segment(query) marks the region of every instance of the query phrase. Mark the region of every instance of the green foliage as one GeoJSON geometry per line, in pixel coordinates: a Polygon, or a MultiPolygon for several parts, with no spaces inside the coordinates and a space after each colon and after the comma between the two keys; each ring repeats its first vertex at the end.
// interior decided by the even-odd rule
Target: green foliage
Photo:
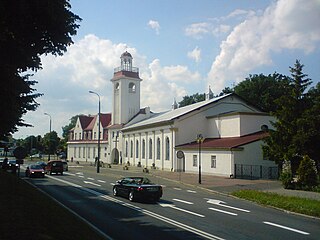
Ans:
{"type": "Polygon", "coordinates": [[[311,188],[316,186],[318,183],[317,169],[316,168],[315,163],[309,156],[305,155],[300,163],[299,167],[297,171],[298,177],[298,182],[297,182],[300,187],[304,189],[311,189],[311,188]]]}
{"type": "Polygon", "coordinates": [[[60,138],[58,136],[57,132],[53,131],[51,131],[51,133],[46,133],[42,139],[42,145],[43,143],[45,153],[55,154],[57,152],[59,144],[60,144],[60,138]]]}
{"type": "Polygon", "coordinates": [[[297,60],[294,66],[289,68],[292,74],[289,84],[282,96],[274,100],[274,109],[271,113],[276,119],[276,121],[272,123],[275,130],[270,132],[270,137],[265,140],[266,144],[263,149],[265,154],[269,159],[273,159],[276,163],[281,164],[284,160],[289,159],[291,163],[293,174],[298,167],[301,160],[299,156],[306,155],[310,155],[319,163],[319,148],[315,147],[316,141],[320,136],[320,130],[316,127],[319,122],[319,91],[314,89],[310,94],[304,92],[311,83],[310,79],[306,78],[307,75],[302,73],[303,65],[297,60]]]}
{"type": "Polygon", "coordinates": [[[286,92],[289,87],[289,77],[276,73],[274,74],[266,76],[262,74],[256,75],[251,75],[243,81],[238,84],[238,85],[234,87],[234,92],[249,102],[253,104],[253,103],[264,111],[269,112],[276,111],[277,107],[274,103],[274,101],[282,96],[286,92]]]}
{"type": "Polygon", "coordinates": [[[245,199],[256,202],[263,205],[271,206],[282,209],[294,212],[308,215],[318,217],[320,217],[320,201],[316,200],[303,198],[295,197],[284,196],[273,193],[264,192],[252,190],[243,190],[232,193],[232,195],[245,199]]]}
{"type": "Polygon", "coordinates": [[[293,177],[291,172],[287,171],[285,171],[281,173],[280,177],[280,181],[281,181],[284,188],[287,189],[294,189],[293,177]]]}
{"type": "Polygon", "coordinates": [[[204,101],[205,99],[205,94],[201,94],[197,93],[190,96],[184,96],[182,101],[179,102],[179,107],[183,107],[189,105],[199,102],[204,101]]]}
{"type": "Polygon", "coordinates": [[[76,34],[76,29],[80,26],[76,23],[82,19],[70,11],[71,6],[68,0],[57,0],[53,1],[49,0],[17,0],[13,1],[9,0],[2,0],[0,10],[0,50],[1,54],[0,63],[1,86],[0,103],[0,110],[5,113],[6,117],[1,120],[0,131],[0,138],[16,131],[18,126],[30,126],[22,118],[27,112],[36,110],[39,105],[35,100],[43,94],[36,93],[35,85],[37,81],[28,79],[33,75],[31,73],[41,69],[41,55],[46,54],[61,55],[66,51],[68,46],[73,43],[71,37],[76,34]]]}

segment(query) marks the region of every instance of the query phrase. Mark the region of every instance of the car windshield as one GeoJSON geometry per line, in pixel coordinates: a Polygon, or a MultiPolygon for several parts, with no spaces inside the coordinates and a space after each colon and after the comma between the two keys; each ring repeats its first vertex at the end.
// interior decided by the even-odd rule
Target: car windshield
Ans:
{"type": "Polygon", "coordinates": [[[16,160],[9,160],[9,162],[8,160],[9,164],[15,164],[16,162],[16,160]]]}
{"type": "Polygon", "coordinates": [[[135,177],[137,178],[131,178],[131,183],[142,185],[140,184],[152,184],[151,181],[147,178],[139,177],[135,177]]]}
{"type": "Polygon", "coordinates": [[[42,166],[40,165],[31,165],[30,168],[33,169],[42,169],[42,166]]]}

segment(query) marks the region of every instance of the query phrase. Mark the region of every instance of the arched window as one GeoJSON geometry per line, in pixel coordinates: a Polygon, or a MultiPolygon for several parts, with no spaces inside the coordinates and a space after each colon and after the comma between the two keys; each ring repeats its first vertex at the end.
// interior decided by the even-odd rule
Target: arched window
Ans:
{"type": "Polygon", "coordinates": [[[170,154],[170,142],[168,137],[166,137],[165,146],[165,153],[166,151],[165,158],[167,160],[169,160],[170,154]]]}
{"type": "Polygon", "coordinates": [[[129,85],[129,92],[132,92],[130,93],[135,92],[136,92],[136,85],[132,82],[130,82],[129,85]]]}
{"type": "Polygon", "coordinates": [[[145,141],[143,138],[142,145],[142,158],[145,159],[145,141]]]}
{"type": "Polygon", "coordinates": [[[136,140],[136,158],[139,158],[139,142],[140,141],[136,140]]]}
{"type": "Polygon", "coordinates": [[[152,140],[150,137],[149,142],[149,159],[152,159],[152,154],[153,156],[152,151],[152,140]]]}
{"type": "Polygon", "coordinates": [[[160,143],[160,139],[158,136],[157,141],[157,157],[155,158],[159,160],[160,158],[160,150],[161,148],[160,143]]]}
{"type": "Polygon", "coordinates": [[[128,157],[128,141],[126,141],[125,144],[125,157],[128,157]]]}
{"type": "Polygon", "coordinates": [[[130,156],[132,159],[133,155],[133,141],[131,141],[130,146],[130,156]]]}
{"type": "Polygon", "coordinates": [[[115,90],[118,91],[120,86],[119,83],[116,83],[115,86],[115,90]]]}

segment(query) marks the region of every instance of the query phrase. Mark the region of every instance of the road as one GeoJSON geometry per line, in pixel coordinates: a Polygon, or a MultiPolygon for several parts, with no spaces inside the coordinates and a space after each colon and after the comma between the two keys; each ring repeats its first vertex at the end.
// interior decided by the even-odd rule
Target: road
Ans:
{"type": "MultiPolygon", "coordinates": [[[[128,199],[112,196],[112,187],[116,180],[123,176],[126,172],[112,169],[100,169],[101,173],[96,173],[93,167],[69,166],[69,172],[65,172],[63,176],[59,175],[48,175],[43,179],[26,179],[77,214],[110,239],[235,239],[320,239],[320,220],[288,213],[275,209],[263,207],[249,202],[191,187],[163,179],[148,177],[155,183],[162,184],[164,191],[164,197],[156,204],[135,202],[131,203],[128,199]]],[[[145,173],[127,172],[130,176],[147,175],[145,173]]]]}

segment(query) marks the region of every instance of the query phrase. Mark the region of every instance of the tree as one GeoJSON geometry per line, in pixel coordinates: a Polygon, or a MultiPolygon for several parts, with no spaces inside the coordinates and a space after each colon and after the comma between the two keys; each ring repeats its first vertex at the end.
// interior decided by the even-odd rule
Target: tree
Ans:
{"type": "Polygon", "coordinates": [[[290,84],[290,80],[289,77],[276,73],[272,74],[266,76],[262,74],[249,75],[249,77],[244,80],[234,87],[234,92],[251,103],[253,103],[264,111],[269,112],[275,111],[277,107],[274,103],[274,101],[282,96],[287,92],[290,84]]]}
{"type": "Polygon", "coordinates": [[[182,101],[179,102],[179,107],[183,107],[189,105],[199,102],[204,101],[205,99],[205,94],[201,94],[197,93],[190,96],[184,96],[182,101]]]}
{"type": "Polygon", "coordinates": [[[31,73],[41,69],[41,55],[45,54],[62,55],[73,42],[71,38],[76,34],[76,29],[80,26],[76,23],[82,19],[70,11],[71,7],[69,0],[17,0],[13,1],[9,0],[2,0],[0,8],[0,50],[1,54],[0,63],[0,70],[2,91],[0,95],[0,107],[2,112],[5,113],[5,118],[1,118],[0,133],[0,138],[16,131],[18,126],[30,126],[22,118],[27,111],[34,111],[39,106],[35,99],[43,95],[36,92],[34,86],[38,81],[28,79],[33,75],[31,73]]]}
{"type": "Polygon", "coordinates": [[[274,131],[270,131],[270,137],[266,139],[266,144],[263,148],[266,155],[281,165],[285,161],[290,161],[293,173],[295,173],[297,168],[299,165],[301,160],[301,156],[309,151],[309,147],[300,143],[308,141],[308,136],[304,134],[301,139],[301,133],[310,129],[309,122],[304,119],[304,115],[308,112],[310,105],[306,103],[312,101],[307,99],[307,95],[305,93],[306,88],[311,84],[311,80],[307,78],[307,75],[302,73],[303,65],[297,60],[294,67],[290,67],[291,75],[289,88],[287,90],[284,95],[274,101],[275,109],[272,114],[277,120],[272,123],[275,129],[274,131]]]}
{"type": "Polygon", "coordinates": [[[55,154],[58,148],[60,142],[60,138],[58,136],[57,132],[53,131],[52,132],[45,134],[42,140],[42,143],[45,149],[45,151],[46,153],[55,154]]]}

